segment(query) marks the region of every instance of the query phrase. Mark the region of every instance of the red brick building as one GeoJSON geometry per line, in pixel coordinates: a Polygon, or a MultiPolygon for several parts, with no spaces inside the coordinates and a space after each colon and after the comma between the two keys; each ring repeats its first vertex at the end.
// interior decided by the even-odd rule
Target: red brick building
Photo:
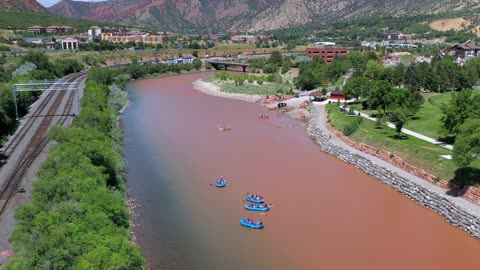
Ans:
{"type": "Polygon", "coordinates": [[[328,64],[332,62],[335,58],[337,56],[345,56],[349,53],[348,52],[347,48],[340,48],[336,47],[326,46],[327,47],[311,48],[307,48],[306,51],[306,56],[310,57],[314,57],[317,56],[323,58],[326,63],[328,64]]]}

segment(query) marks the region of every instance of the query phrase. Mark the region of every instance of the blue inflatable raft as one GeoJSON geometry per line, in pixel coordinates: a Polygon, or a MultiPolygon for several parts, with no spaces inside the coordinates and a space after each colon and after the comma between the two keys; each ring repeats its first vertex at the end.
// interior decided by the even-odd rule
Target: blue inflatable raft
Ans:
{"type": "Polygon", "coordinates": [[[262,203],[265,201],[261,198],[257,197],[253,197],[249,195],[247,195],[245,199],[247,201],[255,203],[262,203]]]}
{"type": "Polygon", "coordinates": [[[252,229],[262,229],[264,227],[263,222],[255,222],[247,221],[247,219],[241,219],[240,222],[241,225],[252,229]]]}
{"type": "Polygon", "coordinates": [[[216,183],[216,187],[221,188],[226,186],[227,184],[227,180],[223,178],[219,179],[218,179],[216,183]]]}
{"type": "Polygon", "coordinates": [[[247,210],[254,211],[267,211],[269,210],[269,206],[265,205],[261,205],[255,204],[253,206],[249,204],[246,204],[245,207],[247,210]]]}

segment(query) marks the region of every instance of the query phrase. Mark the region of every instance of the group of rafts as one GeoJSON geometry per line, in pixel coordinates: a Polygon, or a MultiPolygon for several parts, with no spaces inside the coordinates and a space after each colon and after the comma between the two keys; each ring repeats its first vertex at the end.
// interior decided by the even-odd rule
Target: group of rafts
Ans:
{"type": "MultiPolygon", "coordinates": [[[[219,131],[230,131],[231,129],[230,125],[224,124],[219,127],[218,128],[219,131]]],[[[263,119],[267,119],[269,118],[268,114],[263,113],[259,115],[259,118],[263,119]]]]}
{"type": "MultiPolygon", "coordinates": [[[[246,209],[250,211],[262,211],[264,212],[269,210],[269,206],[264,203],[263,197],[256,195],[247,193],[245,200],[249,202],[245,206],[246,209]]],[[[254,229],[262,229],[264,226],[262,221],[256,221],[249,218],[245,218],[240,220],[240,225],[254,229]]],[[[216,188],[222,188],[227,186],[227,180],[222,177],[216,181],[216,188]]],[[[223,125],[218,129],[221,131],[227,131],[231,130],[231,127],[227,125],[223,125]]],[[[269,118],[268,114],[263,113],[259,115],[259,118],[265,119],[269,118]]]]}
{"type": "MultiPolygon", "coordinates": [[[[270,210],[269,206],[265,204],[264,198],[261,196],[247,193],[245,200],[250,203],[245,204],[245,209],[252,211],[260,211],[264,212],[270,210]]],[[[264,226],[263,221],[256,221],[249,218],[245,218],[240,220],[240,225],[253,229],[262,229],[264,226]]],[[[228,182],[225,178],[221,177],[221,178],[217,180],[216,185],[217,188],[222,188],[226,187],[228,182]]]]}

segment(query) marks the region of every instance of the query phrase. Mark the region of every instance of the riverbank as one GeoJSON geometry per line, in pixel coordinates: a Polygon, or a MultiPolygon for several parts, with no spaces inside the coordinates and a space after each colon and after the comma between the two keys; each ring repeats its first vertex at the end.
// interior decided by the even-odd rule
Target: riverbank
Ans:
{"type": "Polygon", "coordinates": [[[112,80],[101,80],[104,70],[91,68],[82,101],[82,110],[70,127],[54,127],[48,136],[57,143],[41,167],[33,186],[31,203],[22,205],[16,212],[17,224],[11,240],[16,255],[10,262],[9,269],[25,268],[32,269],[49,265],[54,268],[84,268],[101,269],[115,264],[115,268],[140,269],[145,265],[145,260],[138,247],[131,243],[132,235],[129,225],[131,218],[128,214],[125,181],[126,166],[123,151],[123,137],[117,123],[118,111],[125,105],[126,97],[120,87],[114,86],[112,80]],[[95,259],[95,254],[102,254],[102,260],[95,259]]]}
{"type": "Polygon", "coordinates": [[[254,103],[259,103],[263,100],[263,96],[259,95],[250,95],[246,94],[230,93],[222,92],[220,87],[217,86],[211,83],[203,81],[202,79],[198,79],[193,82],[193,86],[195,90],[202,92],[209,95],[220,97],[235,99],[241,100],[254,103]]]}
{"type": "Polygon", "coordinates": [[[316,143],[320,145],[321,150],[338,158],[347,163],[351,164],[385,184],[393,188],[422,206],[426,207],[441,215],[445,220],[453,225],[458,227],[469,233],[476,238],[480,238],[480,206],[474,204],[462,198],[449,196],[446,194],[446,190],[440,188],[406,172],[399,169],[388,163],[364,153],[362,153],[344,143],[333,133],[326,126],[325,108],[323,106],[313,105],[309,107],[312,114],[308,124],[307,133],[316,143]]]}
{"type": "Polygon", "coordinates": [[[272,98],[266,99],[265,96],[259,95],[254,95],[235,93],[231,93],[223,92],[220,87],[210,82],[207,82],[202,79],[198,79],[193,82],[193,88],[196,90],[209,95],[226,98],[235,99],[241,100],[253,103],[261,103],[266,107],[270,109],[276,109],[276,103],[281,102],[285,102],[288,106],[281,109],[286,115],[291,118],[303,120],[310,118],[310,112],[305,109],[305,100],[301,98],[294,98],[287,100],[276,100],[272,98]]]}

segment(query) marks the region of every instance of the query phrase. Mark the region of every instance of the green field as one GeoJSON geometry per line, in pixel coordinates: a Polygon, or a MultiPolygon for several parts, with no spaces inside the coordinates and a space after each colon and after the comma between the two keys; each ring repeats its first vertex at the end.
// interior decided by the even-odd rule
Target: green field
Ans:
{"type": "Polygon", "coordinates": [[[81,31],[85,31],[92,26],[96,25],[101,26],[109,25],[113,26],[112,24],[108,24],[84,20],[74,19],[56,16],[52,14],[41,12],[28,12],[24,11],[4,10],[0,10],[0,29],[15,29],[24,30],[29,27],[35,25],[40,25],[44,26],[53,25],[65,25],[70,26],[76,28],[81,31]]]}
{"type": "Polygon", "coordinates": [[[215,76],[211,76],[202,80],[212,83],[220,87],[223,92],[230,93],[234,93],[254,95],[273,95],[277,94],[279,89],[283,89],[284,92],[290,90],[290,85],[286,84],[272,83],[267,83],[267,82],[262,85],[245,84],[237,86],[232,82],[221,82],[213,77],[215,76]]]}
{"type": "Polygon", "coordinates": [[[451,93],[436,94],[434,93],[423,93],[424,102],[412,121],[408,122],[405,128],[419,133],[435,139],[442,137],[439,131],[442,124],[440,120],[442,116],[441,106],[444,104],[448,104],[451,98],[451,93]]]}
{"type": "MultiPolygon", "coordinates": [[[[441,109],[442,105],[448,104],[451,99],[452,93],[449,92],[440,94],[436,93],[423,93],[424,102],[415,117],[412,121],[408,122],[405,128],[419,133],[430,137],[436,139],[443,137],[440,133],[440,129],[442,125],[440,120],[443,115],[441,109]]],[[[480,95],[480,90],[475,90],[473,94],[480,95]]]]}
{"type": "MultiPolygon", "coordinates": [[[[457,168],[456,164],[451,160],[445,159],[440,155],[451,155],[452,151],[416,138],[408,136],[403,136],[402,139],[397,139],[395,130],[387,127],[383,127],[379,129],[375,127],[375,122],[364,119],[357,130],[349,137],[353,140],[371,145],[377,148],[384,149],[393,153],[413,165],[421,168],[443,179],[452,179],[457,168]]],[[[326,106],[329,113],[329,119],[334,127],[341,130],[345,125],[354,120],[354,117],[348,116],[344,113],[340,112],[334,104],[326,106]]]]}
{"type": "MultiPolygon", "coordinates": [[[[408,129],[429,137],[436,139],[442,138],[443,136],[440,132],[442,124],[440,120],[443,114],[441,108],[443,104],[448,104],[451,98],[452,93],[450,92],[438,94],[439,93],[423,93],[422,95],[424,98],[424,102],[419,110],[415,116],[413,120],[409,121],[404,128],[408,129]]],[[[361,104],[354,104],[349,105],[354,109],[370,115],[374,115],[378,112],[375,110],[361,110],[362,106],[361,104]]],[[[473,94],[480,94],[480,90],[476,90],[473,94]]]]}

